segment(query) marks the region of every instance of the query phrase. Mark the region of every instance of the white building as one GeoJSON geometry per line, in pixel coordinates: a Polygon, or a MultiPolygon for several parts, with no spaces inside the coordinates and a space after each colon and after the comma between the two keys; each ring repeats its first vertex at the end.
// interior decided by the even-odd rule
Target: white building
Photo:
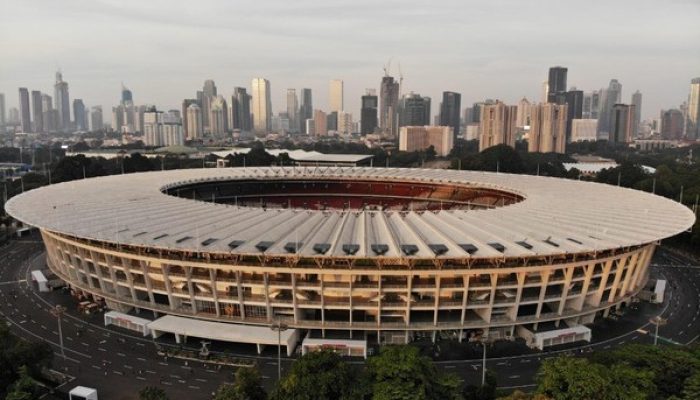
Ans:
{"type": "Polygon", "coordinates": [[[400,128],[399,137],[399,150],[409,152],[425,150],[432,146],[434,147],[435,151],[438,156],[448,156],[454,145],[453,141],[454,137],[451,126],[405,126],[400,128]]]}
{"type": "Polygon", "coordinates": [[[251,112],[253,116],[253,127],[256,132],[269,132],[271,128],[271,119],[272,115],[271,108],[270,82],[266,79],[262,78],[254,78],[251,85],[252,93],[252,108],[251,112]]]}
{"type": "Polygon", "coordinates": [[[338,119],[337,130],[338,134],[345,135],[352,133],[353,127],[352,114],[341,111],[342,112],[338,112],[338,119]]]}
{"type": "Polygon", "coordinates": [[[572,127],[571,140],[572,142],[589,141],[597,141],[597,133],[598,119],[572,119],[572,127]]]}
{"type": "Polygon", "coordinates": [[[330,81],[329,88],[329,108],[330,112],[335,111],[339,113],[344,110],[344,94],[343,81],[339,79],[335,79],[330,81]]]}
{"type": "Polygon", "coordinates": [[[203,126],[202,115],[200,107],[196,104],[192,104],[187,107],[187,129],[188,135],[187,139],[190,140],[201,138],[203,135],[203,126]]]}

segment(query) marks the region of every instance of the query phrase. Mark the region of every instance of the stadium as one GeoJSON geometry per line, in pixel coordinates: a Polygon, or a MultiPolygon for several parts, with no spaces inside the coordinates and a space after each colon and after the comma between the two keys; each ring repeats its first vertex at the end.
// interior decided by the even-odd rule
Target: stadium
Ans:
{"type": "Polygon", "coordinates": [[[688,229],[695,221],[692,211],[676,202],[644,192],[595,183],[544,177],[468,171],[355,167],[250,167],[164,171],[83,179],[33,190],[11,199],[5,208],[13,217],[40,230],[46,249],[48,267],[73,288],[102,301],[121,316],[151,314],[155,320],[143,322],[154,336],[173,333],[178,341],[192,337],[265,345],[282,340],[289,352],[300,342],[304,351],[320,347],[346,348],[348,353],[362,355],[368,343],[403,343],[423,338],[466,340],[523,337],[531,344],[543,338],[550,344],[591,338],[585,326],[630,302],[648,280],[650,260],[659,241],[688,229]],[[282,324],[287,327],[280,339],[270,328],[282,324]]]}

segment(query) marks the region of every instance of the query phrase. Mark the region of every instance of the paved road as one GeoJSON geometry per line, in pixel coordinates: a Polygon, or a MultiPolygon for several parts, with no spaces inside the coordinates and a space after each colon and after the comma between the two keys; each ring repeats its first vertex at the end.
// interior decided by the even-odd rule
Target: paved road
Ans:
{"type": "MultiPolygon", "coordinates": [[[[88,316],[76,314],[74,301],[67,295],[58,292],[38,293],[32,284],[27,282],[31,262],[40,264],[43,247],[38,237],[22,240],[15,240],[0,248],[0,314],[9,321],[14,332],[30,340],[44,339],[52,345],[56,353],[56,368],[76,377],[68,386],[80,384],[99,388],[100,399],[122,399],[135,398],[136,391],[147,385],[156,385],[164,388],[172,399],[207,399],[221,382],[230,380],[234,370],[230,368],[216,370],[199,363],[186,363],[180,360],[165,360],[157,355],[152,340],[141,338],[126,332],[103,327],[102,315],[88,316]],[[63,321],[65,358],[60,354],[56,320],[50,313],[50,308],[57,303],[68,305],[68,311],[63,321]]],[[[700,311],[698,297],[700,290],[700,266],[693,267],[691,261],[661,250],[654,258],[653,275],[664,275],[670,281],[666,301],[660,305],[641,304],[639,309],[625,314],[617,321],[603,321],[594,327],[594,342],[584,346],[576,345],[560,350],[517,356],[487,359],[487,368],[497,373],[499,385],[505,388],[527,388],[532,386],[534,375],[541,361],[565,351],[571,352],[586,351],[591,349],[604,350],[627,343],[651,343],[653,329],[648,322],[649,316],[660,315],[669,319],[668,324],[660,328],[660,336],[685,344],[695,341],[700,334],[700,311]]],[[[437,364],[446,371],[456,373],[468,382],[481,382],[481,360],[459,361],[441,361],[437,364]]],[[[267,386],[272,386],[276,379],[276,357],[260,357],[257,362],[267,386]]],[[[283,367],[288,368],[292,360],[284,360],[283,367]]]]}

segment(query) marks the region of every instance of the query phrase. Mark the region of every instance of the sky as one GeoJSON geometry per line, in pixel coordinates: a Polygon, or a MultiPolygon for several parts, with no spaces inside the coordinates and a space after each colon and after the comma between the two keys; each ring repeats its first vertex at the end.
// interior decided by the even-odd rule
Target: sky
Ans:
{"type": "Polygon", "coordinates": [[[312,88],[314,108],[328,109],[328,81],[343,78],[345,87],[345,109],[359,119],[360,97],[368,87],[377,89],[387,63],[393,76],[403,75],[402,92],[413,91],[432,98],[432,113],[436,115],[443,90],[462,93],[462,107],[489,98],[514,103],[524,96],[539,101],[549,66],[568,66],[568,85],[586,91],[606,87],[613,77],[623,84],[622,102],[628,102],[635,89],[643,93],[642,118],[657,117],[659,109],[677,107],[687,98],[691,78],[700,77],[700,0],[489,0],[428,1],[408,0],[194,0],[0,0],[0,93],[6,93],[7,108],[17,106],[18,86],[52,94],[55,72],[59,67],[70,86],[71,99],[82,98],[87,106],[103,105],[107,121],[112,116],[106,111],[119,102],[121,82],[133,91],[135,104],[154,104],[160,109],[179,108],[183,98],[193,98],[206,79],[215,80],[219,93],[229,98],[235,86],[249,87],[254,76],[270,79],[274,112],[286,110],[286,88],[312,88]]]}

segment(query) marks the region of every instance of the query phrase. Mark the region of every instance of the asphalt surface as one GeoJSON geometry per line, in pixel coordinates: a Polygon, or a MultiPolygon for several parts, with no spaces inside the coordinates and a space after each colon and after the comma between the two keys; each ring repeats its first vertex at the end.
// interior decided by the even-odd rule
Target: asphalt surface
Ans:
{"type": "MultiPolygon", "coordinates": [[[[157,356],[154,341],[114,327],[104,327],[102,314],[88,316],[78,313],[75,300],[69,295],[61,292],[39,293],[34,284],[28,282],[29,270],[43,266],[43,245],[37,235],[20,240],[13,240],[0,248],[0,315],[8,321],[13,332],[29,340],[46,340],[55,350],[54,368],[74,378],[60,390],[82,385],[97,388],[100,399],[137,399],[137,391],[146,386],[158,386],[164,389],[172,399],[208,399],[220,384],[231,380],[235,369],[231,367],[217,368],[198,362],[190,362],[157,356]],[[57,319],[49,312],[55,304],[65,305],[67,310],[62,322],[65,358],[60,352],[57,319]]],[[[667,324],[658,330],[662,338],[682,344],[693,343],[700,335],[700,267],[684,257],[659,249],[652,262],[652,276],[663,276],[669,281],[664,303],[656,305],[641,303],[628,310],[615,321],[605,320],[593,326],[593,342],[571,345],[547,351],[487,359],[487,369],[497,372],[499,387],[528,389],[534,386],[534,376],[542,360],[567,352],[574,353],[596,350],[606,350],[628,343],[652,343],[654,328],[649,322],[649,318],[658,315],[668,319],[667,324]]],[[[255,358],[266,386],[272,388],[277,378],[276,348],[268,348],[261,357],[256,357],[251,347],[234,347],[227,349],[244,357],[255,358]]],[[[438,366],[447,371],[457,374],[469,383],[480,383],[483,363],[480,358],[475,360],[437,361],[438,366]]],[[[283,359],[283,373],[294,360],[283,359]]],[[[190,346],[197,347],[199,343],[195,342],[190,346]]]]}

